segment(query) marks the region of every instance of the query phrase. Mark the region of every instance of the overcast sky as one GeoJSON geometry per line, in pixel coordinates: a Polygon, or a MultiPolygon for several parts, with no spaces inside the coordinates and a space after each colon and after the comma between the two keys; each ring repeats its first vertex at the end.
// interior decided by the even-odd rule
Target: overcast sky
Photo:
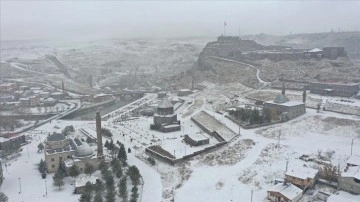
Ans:
{"type": "Polygon", "coordinates": [[[223,33],[224,21],[226,21],[226,35],[238,35],[239,27],[241,34],[251,34],[264,33],[282,35],[290,33],[304,33],[329,31],[332,27],[335,31],[342,30],[360,30],[360,1],[317,1],[313,2],[307,1],[288,2],[282,1],[268,1],[264,2],[256,1],[231,1],[227,2],[221,1],[172,1],[168,2],[162,1],[76,1],[1,1],[1,40],[51,39],[118,38],[151,38],[201,36],[217,36],[223,33]]]}

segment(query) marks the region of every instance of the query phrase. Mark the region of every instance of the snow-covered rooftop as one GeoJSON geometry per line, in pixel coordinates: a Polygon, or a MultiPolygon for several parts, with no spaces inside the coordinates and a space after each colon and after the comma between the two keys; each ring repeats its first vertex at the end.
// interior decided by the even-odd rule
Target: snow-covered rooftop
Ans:
{"type": "Polygon", "coordinates": [[[312,53],[322,52],[322,50],[318,48],[315,48],[313,49],[307,52],[312,53]]]}
{"type": "Polygon", "coordinates": [[[355,178],[359,180],[360,180],[360,166],[354,166],[352,167],[348,167],[347,171],[342,173],[341,176],[344,177],[348,177],[355,178]]]}
{"type": "Polygon", "coordinates": [[[199,141],[208,139],[210,139],[206,137],[201,133],[196,133],[192,134],[188,134],[188,135],[191,139],[195,141],[199,141]]]}
{"type": "Polygon", "coordinates": [[[348,159],[346,163],[348,164],[360,166],[360,156],[356,155],[351,156],[349,159],[348,159]]]}
{"type": "Polygon", "coordinates": [[[226,141],[229,141],[235,137],[236,135],[235,133],[223,124],[218,121],[218,120],[211,116],[206,112],[204,111],[200,111],[200,112],[193,116],[192,118],[194,119],[204,127],[210,131],[213,132],[215,132],[220,136],[226,141]]]}
{"type": "Polygon", "coordinates": [[[273,101],[268,101],[264,103],[276,104],[277,105],[287,106],[289,107],[296,106],[304,104],[304,103],[297,101],[290,101],[283,103],[277,103],[273,101]]]}
{"type": "Polygon", "coordinates": [[[278,192],[280,193],[289,199],[292,200],[298,196],[300,193],[301,195],[302,190],[294,185],[290,183],[285,184],[281,183],[278,184],[274,186],[269,188],[268,191],[269,192],[278,192]]]}
{"type": "Polygon", "coordinates": [[[293,169],[289,169],[285,174],[286,175],[302,179],[313,178],[317,175],[318,172],[319,171],[311,168],[301,167],[297,167],[293,169]]]}
{"type": "Polygon", "coordinates": [[[97,179],[99,178],[94,176],[89,176],[86,175],[76,178],[75,183],[75,187],[81,187],[85,186],[87,182],[90,182],[91,184],[95,184],[97,179]]]}

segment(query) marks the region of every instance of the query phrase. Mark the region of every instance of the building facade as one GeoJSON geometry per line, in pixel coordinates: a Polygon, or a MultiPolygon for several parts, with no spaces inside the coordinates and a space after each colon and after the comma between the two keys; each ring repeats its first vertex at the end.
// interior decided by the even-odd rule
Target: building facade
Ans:
{"type": "Polygon", "coordinates": [[[267,190],[267,199],[272,202],[295,202],[299,201],[302,196],[302,190],[294,185],[290,183],[279,183],[275,185],[267,190]]]}
{"type": "Polygon", "coordinates": [[[333,96],[350,97],[355,95],[360,92],[358,91],[360,90],[359,83],[333,83],[319,82],[315,83],[315,82],[307,86],[307,89],[310,90],[310,93],[318,94],[322,95],[333,96]]]}
{"type": "Polygon", "coordinates": [[[276,97],[274,101],[270,101],[264,102],[264,106],[263,104],[264,109],[268,109],[272,115],[272,119],[279,119],[284,122],[293,119],[302,115],[306,113],[305,103],[296,101],[289,101],[285,94],[285,87],[283,84],[283,89],[281,94],[276,97]]]}

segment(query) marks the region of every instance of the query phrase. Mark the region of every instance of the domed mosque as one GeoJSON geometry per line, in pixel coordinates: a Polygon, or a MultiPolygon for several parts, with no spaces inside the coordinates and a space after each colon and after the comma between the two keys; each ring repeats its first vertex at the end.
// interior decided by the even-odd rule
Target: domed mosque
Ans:
{"type": "Polygon", "coordinates": [[[181,130],[180,125],[180,121],[177,120],[177,114],[174,113],[174,108],[172,104],[166,96],[165,96],[157,106],[157,110],[153,117],[154,119],[154,123],[150,125],[150,129],[157,130],[163,132],[168,132],[177,131],[181,130]]]}
{"type": "Polygon", "coordinates": [[[277,95],[274,101],[268,101],[264,103],[264,109],[265,109],[269,110],[271,115],[272,119],[276,120],[280,120],[284,122],[297,117],[303,114],[305,114],[306,110],[305,106],[306,94],[305,92],[303,95],[303,102],[295,101],[290,101],[286,95],[285,94],[285,84],[283,83],[282,91],[280,95],[277,95]]]}
{"type": "Polygon", "coordinates": [[[45,162],[47,166],[47,170],[49,173],[54,172],[58,170],[59,166],[63,166],[68,173],[68,169],[75,164],[79,169],[80,172],[84,171],[87,164],[90,164],[97,168],[99,161],[108,161],[109,159],[105,156],[103,152],[103,148],[101,130],[101,117],[99,111],[96,114],[96,133],[97,153],[89,146],[87,142],[82,141],[78,138],[70,138],[60,133],[54,133],[48,136],[45,141],[45,147],[44,151],[45,157],[45,162]]]}

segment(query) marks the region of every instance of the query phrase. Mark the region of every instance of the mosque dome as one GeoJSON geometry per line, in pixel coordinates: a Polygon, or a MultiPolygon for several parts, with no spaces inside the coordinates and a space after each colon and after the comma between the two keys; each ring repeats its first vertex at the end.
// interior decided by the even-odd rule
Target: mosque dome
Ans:
{"type": "Polygon", "coordinates": [[[274,103],[285,103],[289,101],[289,99],[283,94],[281,94],[277,96],[276,97],[274,101],[274,103]]]}
{"type": "Polygon", "coordinates": [[[87,157],[93,155],[94,151],[93,153],[93,150],[88,144],[84,143],[83,144],[78,147],[77,147],[76,151],[74,155],[76,157],[87,157]]]}
{"type": "Polygon", "coordinates": [[[47,141],[61,141],[66,139],[65,135],[64,135],[61,133],[54,133],[52,134],[47,137],[47,141]]]}

